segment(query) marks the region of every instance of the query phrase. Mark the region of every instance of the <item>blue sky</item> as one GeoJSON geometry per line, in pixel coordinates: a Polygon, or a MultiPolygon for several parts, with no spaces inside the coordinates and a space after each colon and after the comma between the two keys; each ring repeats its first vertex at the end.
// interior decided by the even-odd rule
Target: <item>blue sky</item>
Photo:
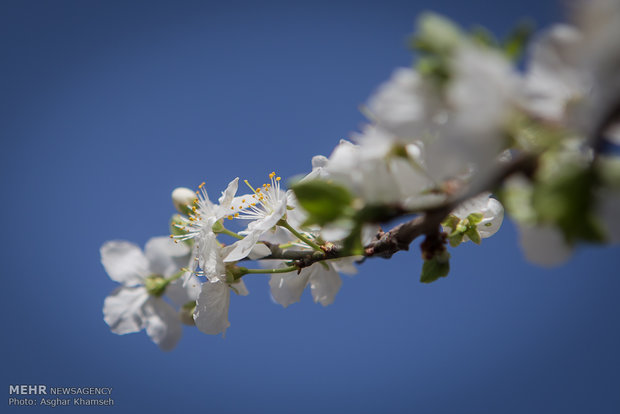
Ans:
{"type": "MultiPolygon", "coordinates": [[[[167,219],[174,212],[168,196],[175,186],[195,187],[204,180],[214,196],[235,176],[261,183],[273,169],[286,178],[309,170],[312,155],[325,154],[364,121],[357,108],[396,67],[409,65],[413,58],[404,46],[417,14],[427,9],[443,13],[464,25],[482,24],[501,36],[521,17],[532,17],[541,27],[563,18],[556,2],[439,1],[413,2],[143,2],[17,1],[5,3],[0,21],[2,68],[0,103],[2,213],[5,229],[1,244],[4,287],[1,291],[3,379],[7,399],[9,383],[113,387],[114,412],[170,412],[179,408],[222,413],[524,413],[616,413],[620,408],[620,314],[617,248],[583,248],[565,265],[548,271],[524,262],[513,224],[507,221],[499,233],[479,246],[465,245],[454,251],[451,276],[429,286],[418,283],[421,264],[417,244],[389,260],[367,260],[354,278],[346,277],[334,304],[325,308],[313,303],[307,291],[300,302],[284,309],[270,301],[266,276],[247,277],[250,296],[232,298],[227,338],[207,336],[187,327],[178,348],[169,353],[160,352],[144,333],[122,336],[111,334],[100,313],[104,298],[116,286],[106,275],[99,261],[99,246],[108,239],[125,239],[143,245],[150,237],[167,234],[167,219]]],[[[42,412],[44,408],[9,408],[10,412],[42,412]]]]}

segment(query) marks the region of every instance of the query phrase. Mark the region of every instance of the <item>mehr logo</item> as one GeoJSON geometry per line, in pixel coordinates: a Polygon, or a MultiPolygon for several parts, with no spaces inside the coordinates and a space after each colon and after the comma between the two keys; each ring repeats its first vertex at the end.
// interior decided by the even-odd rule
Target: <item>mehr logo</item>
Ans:
{"type": "Polygon", "coordinates": [[[38,395],[47,394],[47,389],[46,385],[9,385],[9,394],[27,395],[31,395],[33,394],[38,395]]]}

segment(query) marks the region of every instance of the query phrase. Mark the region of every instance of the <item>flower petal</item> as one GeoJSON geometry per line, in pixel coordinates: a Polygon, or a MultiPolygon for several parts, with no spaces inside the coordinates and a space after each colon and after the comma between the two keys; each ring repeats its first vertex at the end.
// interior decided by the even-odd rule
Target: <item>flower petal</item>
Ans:
{"type": "Polygon", "coordinates": [[[302,293],[308,283],[311,273],[309,268],[305,268],[298,274],[294,272],[282,274],[272,274],[269,283],[271,289],[271,293],[274,300],[285,308],[291,304],[299,301],[302,293]]]}
{"type": "Polygon", "coordinates": [[[180,318],[177,312],[167,303],[163,299],[155,297],[150,297],[143,307],[146,327],[146,331],[150,338],[164,351],[170,351],[176,346],[182,335],[182,326],[180,318]]]}
{"type": "Polygon", "coordinates": [[[184,283],[183,278],[178,279],[170,283],[166,288],[165,295],[172,300],[173,303],[179,306],[182,306],[191,301],[196,301],[201,289],[201,284],[197,277],[190,273],[184,283]]]}
{"type": "Polygon", "coordinates": [[[137,332],[144,328],[144,316],[142,310],[142,306],[147,300],[149,296],[145,288],[141,287],[120,287],[116,289],[105,299],[103,308],[104,320],[110,327],[112,332],[121,335],[129,333],[137,332]]]}
{"type": "Polygon", "coordinates": [[[484,212],[484,219],[476,226],[482,238],[487,238],[495,234],[499,229],[503,221],[504,213],[504,209],[501,203],[497,200],[493,198],[489,198],[488,201],[487,206],[484,212]]]}
{"type": "Polygon", "coordinates": [[[146,276],[148,276],[148,261],[138,246],[130,242],[119,240],[105,242],[100,251],[101,261],[106,271],[111,279],[127,286],[133,286],[141,284],[146,276]]]}
{"type": "Polygon", "coordinates": [[[163,237],[154,237],[147,241],[145,248],[145,255],[149,262],[149,270],[151,274],[156,274],[168,277],[179,271],[179,269],[187,264],[190,251],[189,247],[184,243],[176,243],[169,237],[161,236],[163,237]]]}
{"type": "Polygon", "coordinates": [[[326,269],[321,263],[316,263],[309,268],[312,272],[312,273],[309,283],[311,288],[311,292],[315,302],[321,303],[321,305],[326,306],[334,302],[336,294],[337,294],[342,284],[342,281],[340,277],[333,267],[328,264],[326,269]]]}
{"type": "Polygon", "coordinates": [[[229,214],[230,207],[238,188],[238,182],[239,178],[237,177],[229,183],[226,189],[222,194],[218,201],[219,202],[218,213],[218,218],[224,217],[225,215],[229,214]]]}
{"type": "Polygon", "coordinates": [[[230,301],[230,289],[226,283],[222,282],[207,282],[202,284],[202,289],[197,301],[194,317],[195,323],[198,329],[204,333],[214,335],[225,332],[230,325],[228,318],[228,313],[230,301]]]}

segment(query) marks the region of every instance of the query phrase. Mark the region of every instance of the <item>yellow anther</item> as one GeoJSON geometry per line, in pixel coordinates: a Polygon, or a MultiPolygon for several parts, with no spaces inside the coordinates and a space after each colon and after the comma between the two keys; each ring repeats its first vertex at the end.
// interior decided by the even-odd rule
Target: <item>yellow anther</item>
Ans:
{"type": "Polygon", "coordinates": [[[239,213],[235,213],[234,217],[239,217],[239,213]]]}
{"type": "Polygon", "coordinates": [[[273,178],[276,174],[275,172],[271,172],[269,175],[269,178],[273,178]]]}
{"type": "Polygon", "coordinates": [[[205,183],[206,182],[202,182],[199,186],[199,189],[202,189],[204,187],[205,183]]]}
{"type": "Polygon", "coordinates": [[[241,201],[242,203],[246,203],[244,202],[247,200],[243,199],[241,201]]]}
{"type": "Polygon", "coordinates": [[[172,235],[168,236],[172,239],[175,237],[172,235]]]}
{"type": "Polygon", "coordinates": [[[276,176],[276,181],[280,181],[281,179],[282,178],[278,176],[277,178],[276,176]]]}
{"type": "Polygon", "coordinates": [[[232,214],[231,216],[230,214],[227,218],[230,220],[234,219],[233,218],[232,214]]]}
{"type": "Polygon", "coordinates": [[[231,210],[234,210],[234,206],[231,206],[231,210]]]}

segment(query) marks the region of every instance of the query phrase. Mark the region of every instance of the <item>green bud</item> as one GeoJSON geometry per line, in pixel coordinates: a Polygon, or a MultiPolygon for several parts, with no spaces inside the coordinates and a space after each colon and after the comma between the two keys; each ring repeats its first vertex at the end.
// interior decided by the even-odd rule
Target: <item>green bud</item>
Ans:
{"type": "Polygon", "coordinates": [[[233,283],[237,281],[246,274],[248,273],[248,269],[244,267],[237,266],[233,264],[231,264],[226,266],[226,282],[229,283],[233,283]]]}
{"type": "Polygon", "coordinates": [[[163,276],[159,275],[149,275],[145,280],[145,287],[147,291],[150,295],[158,297],[162,296],[169,282],[163,276]]]}
{"type": "Polygon", "coordinates": [[[413,45],[424,51],[442,54],[449,53],[457,47],[461,43],[463,35],[458,27],[451,21],[444,17],[434,13],[426,12],[418,19],[418,32],[413,45]]]}
{"type": "Polygon", "coordinates": [[[212,227],[212,231],[215,233],[221,233],[224,229],[224,227],[222,223],[219,220],[215,222],[212,227]]]}

